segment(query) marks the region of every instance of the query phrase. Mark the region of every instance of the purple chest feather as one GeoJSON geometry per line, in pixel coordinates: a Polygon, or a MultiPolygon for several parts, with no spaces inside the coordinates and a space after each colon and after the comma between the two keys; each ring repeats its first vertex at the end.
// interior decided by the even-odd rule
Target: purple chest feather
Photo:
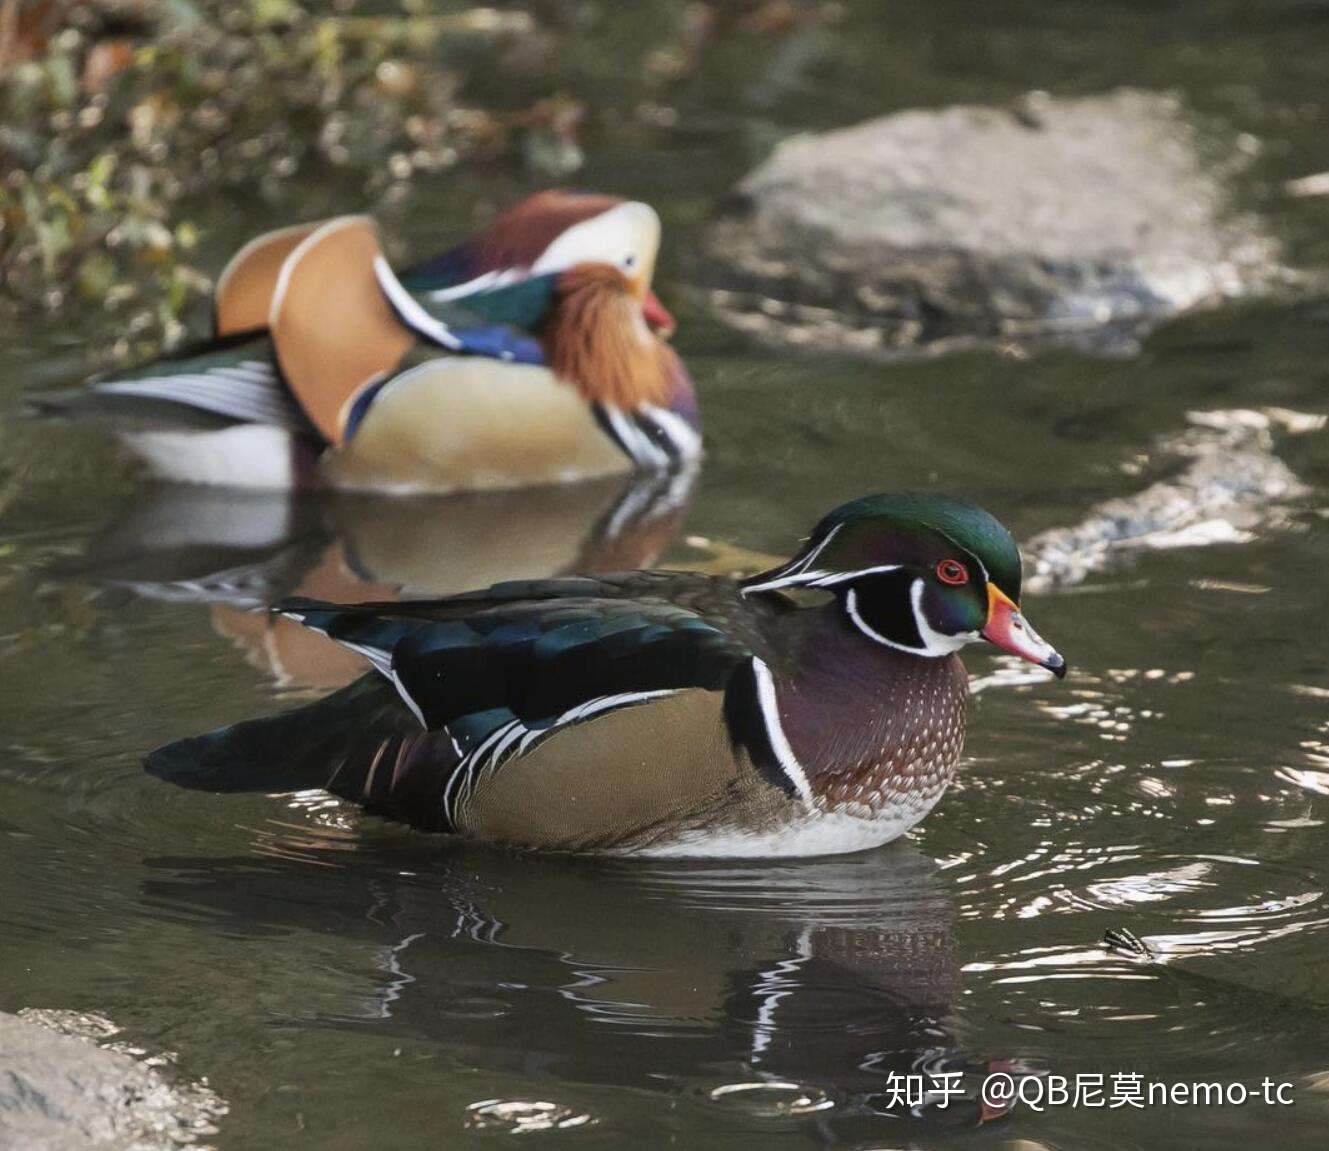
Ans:
{"type": "Polygon", "coordinates": [[[830,809],[842,809],[866,816],[898,803],[932,803],[949,783],[963,746],[968,688],[964,667],[958,657],[925,658],[862,642],[838,642],[839,636],[825,636],[805,646],[792,673],[777,680],[780,717],[787,739],[806,772],[813,793],[830,809]]]}

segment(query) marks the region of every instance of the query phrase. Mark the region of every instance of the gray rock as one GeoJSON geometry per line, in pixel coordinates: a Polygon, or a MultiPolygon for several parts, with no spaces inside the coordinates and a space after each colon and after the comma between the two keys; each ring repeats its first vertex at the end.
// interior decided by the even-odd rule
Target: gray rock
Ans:
{"type": "Polygon", "coordinates": [[[0,1012],[0,1151],[82,1151],[86,1148],[161,1151],[190,1145],[202,1151],[198,1139],[216,1132],[215,1120],[225,1113],[227,1107],[205,1083],[175,1083],[160,1069],[171,1061],[168,1056],[147,1057],[145,1052],[122,1043],[107,1043],[120,1029],[102,1017],[73,1011],[24,1009],[16,1015],[0,1012]]]}
{"type": "Polygon", "coordinates": [[[731,323],[785,342],[872,354],[995,340],[1131,341],[1152,323],[1182,310],[1258,290],[1289,276],[1277,263],[1277,247],[1253,218],[1230,211],[1227,184],[1257,146],[1251,138],[1201,134],[1172,95],[1123,90],[1102,96],[1064,100],[1033,93],[1017,108],[958,107],[904,112],[836,131],[787,139],[737,189],[743,210],[719,222],[710,236],[712,302],[731,323]]]}

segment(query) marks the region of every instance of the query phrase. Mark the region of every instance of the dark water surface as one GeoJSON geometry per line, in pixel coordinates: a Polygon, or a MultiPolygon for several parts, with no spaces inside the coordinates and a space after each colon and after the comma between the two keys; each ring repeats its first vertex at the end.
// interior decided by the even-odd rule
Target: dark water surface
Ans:
{"type": "MultiPolygon", "coordinates": [[[[723,191],[782,134],[912,105],[1008,100],[1033,87],[1078,94],[1126,84],[1179,90],[1192,108],[1262,142],[1238,195],[1269,218],[1296,265],[1329,264],[1329,204],[1282,197],[1281,181],[1329,168],[1329,6],[1283,3],[884,5],[864,1],[831,24],[772,39],[725,37],[674,87],[652,87],[642,59],[677,27],[682,5],[607,12],[601,41],[558,59],[564,82],[596,107],[582,183],[652,199],[666,217],[666,253],[658,287],[683,321],[678,342],[700,384],[711,448],[683,524],[627,506],[627,539],[600,539],[621,493],[609,488],[386,506],[371,500],[287,501],[152,488],[95,432],[21,422],[19,390],[81,369],[116,337],[113,322],[88,310],[0,324],[0,1008],[65,1007],[105,1013],[145,1049],[178,1051],[182,1074],[207,1077],[232,1108],[216,1141],[222,1149],[488,1146],[511,1138],[570,1147],[1139,1148],[1323,1148],[1329,1112],[1326,814],[1329,810],[1329,503],[1324,430],[1286,413],[1329,413],[1329,300],[1240,305],[1169,325],[1129,361],[1058,352],[1025,359],[980,353],[887,366],[764,350],[710,320],[688,262],[723,191]],[[1029,597],[1030,615],[1073,664],[1065,683],[1025,682],[981,652],[965,763],[943,804],[905,843],[849,858],[765,864],[642,864],[512,857],[413,835],[320,797],[201,796],[146,778],[138,758],[156,743],[281,705],[354,673],[322,649],[245,613],[268,593],[381,594],[383,585],[440,591],[525,572],[601,563],[696,560],[689,533],[731,547],[784,553],[830,505],[865,491],[932,484],[979,499],[1029,541],[1155,485],[1212,501],[1195,522],[1029,597]],[[988,1070],[1294,1085],[1295,1105],[1087,1107],[996,1115],[973,1100],[988,1070]],[[1209,475],[1247,450],[1289,478],[1277,494],[1225,502],[1209,475]],[[966,1097],[912,1112],[889,1097],[890,1072],[962,1072],[966,1097]],[[1158,963],[1105,949],[1104,932],[1124,927],[1148,943],[1158,963]],[[644,100],[677,108],[676,128],[642,127],[632,112],[644,100]]],[[[477,210],[524,190],[513,170],[490,169],[420,182],[404,200],[370,205],[406,247],[466,228],[477,210]]],[[[359,192],[312,173],[269,200],[201,205],[218,257],[250,232],[300,216],[366,207],[359,192]]]]}

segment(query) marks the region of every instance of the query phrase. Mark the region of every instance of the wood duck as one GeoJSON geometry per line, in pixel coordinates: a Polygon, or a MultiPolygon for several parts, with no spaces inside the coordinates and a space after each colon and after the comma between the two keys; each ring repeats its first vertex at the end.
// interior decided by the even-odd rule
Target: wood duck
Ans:
{"type": "Polygon", "coordinates": [[[347,606],[295,599],[275,609],[370,658],[377,672],[306,708],[171,744],[146,758],[149,772],[191,788],[274,791],[320,787],[418,827],[526,848],[671,856],[794,856],[855,851],[895,839],[923,818],[944,792],[961,753],[968,686],[958,650],[979,639],[1064,676],[1065,662],[1026,622],[1019,608],[1022,562],[1012,537],[998,521],[975,505],[933,493],[866,496],[828,513],[793,560],[743,581],[679,572],[651,572],[510,583],[443,599],[347,606]]]}
{"type": "Polygon", "coordinates": [[[214,339],[135,369],[103,376],[74,391],[31,398],[38,410],[110,419],[124,442],[165,479],[260,488],[326,485],[354,489],[443,491],[524,487],[636,470],[665,470],[698,458],[701,444],[695,397],[687,371],[665,340],[674,320],[649,289],[660,239],[660,221],[650,206],[606,196],[544,191],[497,218],[483,234],[398,276],[383,256],[374,223],[365,217],[346,217],[270,232],[243,246],[217,279],[214,339]]]}

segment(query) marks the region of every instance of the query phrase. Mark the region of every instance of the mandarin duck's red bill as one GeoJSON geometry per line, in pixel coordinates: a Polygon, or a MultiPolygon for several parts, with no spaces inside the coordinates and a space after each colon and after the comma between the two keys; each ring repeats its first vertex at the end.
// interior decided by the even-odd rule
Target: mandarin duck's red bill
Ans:
{"type": "Polygon", "coordinates": [[[301,484],[440,491],[544,485],[632,470],[666,470],[688,465],[702,450],[691,378],[664,342],[675,322],[650,287],[660,240],[660,221],[650,206],[597,195],[546,191],[500,216],[482,234],[398,275],[389,264],[372,221],[356,216],[282,229],[246,243],[220,275],[215,304],[216,338],[172,357],[97,379],[75,392],[31,397],[38,409],[108,418],[126,443],[167,479],[254,487],[283,487],[301,484]]]}
{"type": "Polygon", "coordinates": [[[922,819],[943,794],[961,754],[968,683],[958,651],[982,639],[991,617],[990,584],[1013,605],[1020,591],[1020,556],[1010,535],[988,512],[932,493],[867,496],[827,515],[795,558],[746,582],[676,571],[508,582],[452,598],[360,604],[294,600],[278,607],[279,616],[324,635],[367,659],[375,671],[317,704],[167,746],[146,759],[151,773],[188,787],[218,791],[322,788],[420,828],[532,849],[672,856],[792,856],[854,851],[893,840],[922,819]]]}

